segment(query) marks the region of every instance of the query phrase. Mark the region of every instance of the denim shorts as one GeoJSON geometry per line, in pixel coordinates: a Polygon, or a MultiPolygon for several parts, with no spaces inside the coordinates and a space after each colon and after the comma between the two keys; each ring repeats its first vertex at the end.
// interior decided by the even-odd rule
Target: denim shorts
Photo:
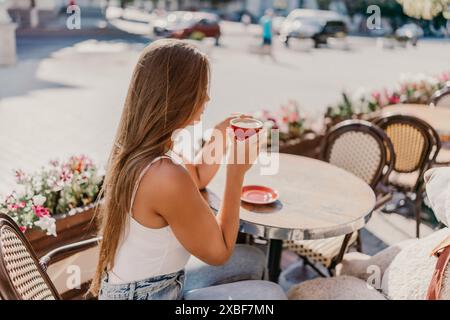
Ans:
{"type": "Polygon", "coordinates": [[[184,270],[179,271],[174,273],[158,276],[135,282],[123,284],[112,284],[108,283],[108,276],[107,273],[102,280],[99,295],[99,300],[182,300],[185,274],[184,270]]]}

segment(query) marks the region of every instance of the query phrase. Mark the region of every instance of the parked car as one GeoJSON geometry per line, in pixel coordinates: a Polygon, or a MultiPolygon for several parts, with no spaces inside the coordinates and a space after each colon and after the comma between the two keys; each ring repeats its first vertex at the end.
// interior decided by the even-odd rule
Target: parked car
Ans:
{"type": "Polygon", "coordinates": [[[279,35],[283,24],[285,20],[285,17],[281,16],[275,16],[272,20],[272,28],[275,34],[279,35]]]}
{"type": "Polygon", "coordinates": [[[221,34],[221,31],[219,23],[220,19],[217,14],[202,12],[176,11],[170,13],[165,17],[156,21],[155,22],[153,28],[154,35],[161,37],[165,37],[181,39],[193,38],[197,39],[201,39],[206,37],[210,37],[216,39],[216,45],[218,45],[221,34]]]}
{"type": "Polygon", "coordinates": [[[419,38],[423,37],[424,33],[423,29],[421,27],[414,23],[408,23],[399,28],[395,31],[396,38],[401,41],[401,40],[406,41],[411,41],[411,43],[415,46],[417,43],[419,38]]]}
{"type": "Polygon", "coordinates": [[[245,10],[237,10],[239,11],[234,11],[230,13],[224,15],[224,20],[234,21],[237,22],[241,22],[244,15],[247,15],[250,19],[250,23],[257,23],[258,21],[257,17],[250,13],[249,11],[245,10]]]}
{"type": "MultiPolygon", "coordinates": [[[[388,19],[383,19],[382,17],[381,21],[380,28],[371,29],[367,29],[368,34],[371,36],[380,37],[384,36],[388,36],[392,35],[394,30],[393,29],[388,19]]],[[[366,25],[367,27],[367,21],[365,21],[366,25]]]]}
{"type": "Polygon", "coordinates": [[[280,32],[280,37],[287,47],[291,38],[304,39],[309,38],[314,40],[315,47],[319,47],[320,44],[326,44],[329,37],[339,38],[347,36],[347,27],[344,18],[336,12],[324,10],[300,9],[295,9],[287,16],[282,25],[280,32]]]}

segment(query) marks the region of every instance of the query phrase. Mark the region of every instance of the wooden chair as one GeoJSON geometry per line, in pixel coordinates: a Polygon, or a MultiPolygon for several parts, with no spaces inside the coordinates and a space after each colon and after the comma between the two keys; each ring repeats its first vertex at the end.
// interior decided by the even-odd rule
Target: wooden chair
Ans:
{"type": "Polygon", "coordinates": [[[0,214],[0,300],[59,300],[61,297],[46,272],[48,266],[62,257],[66,257],[71,254],[96,246],[100,238],[95,238],[64,246],[53,250],[38,260],[30,244],[13,220],[8,215],[0,214]]]}
{"type": "MultiPolygon", "coordinates": [[[[369,122],[360,120],[347,120],[333,127],[325,137],[321,152],[321,159],[346,170],[359,177],[373,188],[377,196],[376,209],[391,199],[391,195],[377,188],[381,183],[386,182],[388,176],[393,168],[395,158],[387,154],[394,154],[393,147],[387,135],[380,129],[369,122]]],[[[332,275],[334,268],[342,259],[349,246],[357,242],[358,251],[362,251],[359,231],[348,235],[320,240],[284,241],[284,247],[296,253],[321,276],[327,276],[315,266],[316,262],[328,269],[329,274],[332,275]]]]}
{"type": "Polygon", "coordinates": [[[389,178],[389,184],[396,191],[404,194],[406,200],[411,201],[416,220],[416,236],[420,237],[421,210],[421,206],[423,199],[423,174],[434,162],[441,147],[439,136],[435,130],[426,122],[416,117],[398,114],[392,114],[375,120],[375,123],[386,132],[392,143],[394,148],[395,158],[394,168],[389,178]],[[408,195],[413,194],[412,200],[408,195]]]}
{"type": "MultiPolygon", "coordinates": [[[[450,80],[443,88],[439,90],[434,93],[430,100],[430,107],[435,107],[450,108],[450,80]]],[[[436,157],[435,161],[437,166],[450,166],[450,141],[442,142],[442,147],[436,157]]]]}

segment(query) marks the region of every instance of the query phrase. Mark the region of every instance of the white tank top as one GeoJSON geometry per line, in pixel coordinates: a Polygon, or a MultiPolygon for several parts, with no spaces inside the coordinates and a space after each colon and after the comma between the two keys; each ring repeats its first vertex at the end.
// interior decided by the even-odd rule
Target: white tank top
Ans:
{"type": "Polygon", "coordinates": [[[135,198],[141,179],[153,163],[165,158],[170,160],[178,165],[182,165],[181,159],[172,152],[160,157],[155,158],[150,164],[145,167],[139,177],[132,194],[130,212],[124,234],[121,242],[116,253],[114,267],[108,273],[109,277],[108,281],[113,284],[121,284],[134,282],[157,276],[176,272],[184,268],[187,262],[190,257],[190,253],[184,248],[176,238],[169,226],[158,229],[149,228],[142,225],[133,218],[131,214],[135,198]]]}

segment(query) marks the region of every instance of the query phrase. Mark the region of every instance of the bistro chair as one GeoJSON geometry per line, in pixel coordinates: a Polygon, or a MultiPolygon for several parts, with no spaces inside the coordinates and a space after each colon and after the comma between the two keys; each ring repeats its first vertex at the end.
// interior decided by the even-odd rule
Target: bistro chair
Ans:
{"type": "Polygon", "coordinates": [[[442,142],[442,146],[436,157],[435,164],[435,166],[450,166],[450,141],[444,141],[446,142],[442,142]]]}
{"type": "MultiPolygon", "coordinates": [[[[434,93],[430,100],[430,107],[450,108],[450,80],[443,88],[439,90],[434,93]]],[[[437,156],[435,161],[437,166],[450,166],[450,141],[442,142],[442,147],[437,156]]]]}
{"type": "Polygon", "coordinates": [[[434,162],[441,147],[440,138],[436,131],[426,122],[416,117],[398,114],[392,114],[375,120],[376,124],[385,131],[393,144],[395,156],[394,168],[389,178],[389,185],[393,187],[393,191],[399,192],[405,194],[405,201],[410,201],[413,209],[416,220],[416,236],[420,237],[421,207],[423,199],[423,174],[434,162]]]}
{"type": "Polygon", "coordinates": [[[50,264],[77,252],[96,246],[102,238],[95,238],[60,247],[48,253],[39,260],[38,259],[29,242],[12,219],[7,214],[0,214],[0,300],[60,300],[61,297],[46,272],[47,268],[50,264]]]}
{"type": "MultiPolygon", "coordinates": [[[[379,186],[386,182],[394,164],[393,151],[393,147],[387,135],[380,129],[369,122],[361,120],[346,120],[333,127],[325,137],[321,152],[321,159],[352,173],[360,178],[370,185],[377,195],[376,209],[391,199],[391,195],[379,186]]],[[[316,264],[323,265],[332,276],[335,266],[341,262],[344,255],[350,245],[356,244],[358,251],[362,250],[361,238],[358,231],[350,234],[326,239],[316,240],[284,241],[284,247],[298,255],[320,275],[327,276],[317,268],[316,264]]]]}
{"type": "Polygon", "coordinates": [[[435,107],[441,107],[450,108],[450,82],[449,80],[444,87],[434,93],[430,99],[430,106],[435,107]]]}

